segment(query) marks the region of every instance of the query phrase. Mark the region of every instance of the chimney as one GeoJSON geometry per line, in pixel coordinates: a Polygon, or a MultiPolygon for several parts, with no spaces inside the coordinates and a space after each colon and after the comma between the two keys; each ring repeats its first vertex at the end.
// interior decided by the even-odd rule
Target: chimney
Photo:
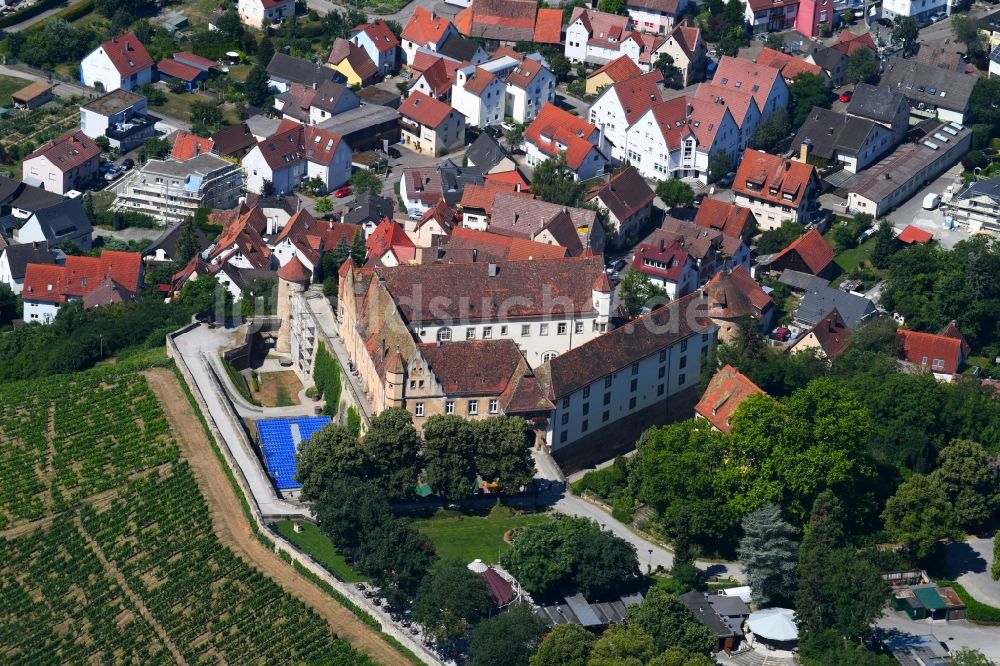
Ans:
{"type": "Polygon", "coordinates": [[[807,163],[808,156],[810,151],[811,143],[812,142],[807,139],[802,142],[800,146],[800,150],[798,160],[803,163],[807,163]]]}
{"type": "Polygon", "coordinates": [[[478,256],[478,249],[473,247],[472,252],[472,259],[474,264],[477,260],[478,256]]]}
{"type": "Polygon", "coordinates": [[[660,247],[660,252],[664,252],[666,248],[665,238],[661,238],[659,243],[660,247]]]}

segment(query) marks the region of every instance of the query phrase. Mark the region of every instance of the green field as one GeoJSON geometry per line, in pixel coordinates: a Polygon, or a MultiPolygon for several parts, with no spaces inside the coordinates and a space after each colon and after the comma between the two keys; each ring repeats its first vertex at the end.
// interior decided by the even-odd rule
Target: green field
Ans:
{"type": "Polygon", "coordinates": [[[211,517],[188,463],[182,460],[163,411],[142,374],[117,372],[112,368],[0,386],[0,437],[5,453],[0,459],[0,531],[0,599],[0,663],[133,663],[137,664],[208,663],[311,663],[372,664],[332,632],[325,620],[221,544],[213,532],[211,517]]]}
{"type": "Polygon", "coordinates": [[[284,538],[292,543],[303,552],[309,555],[317,562],[344,582],[352,583],[364,580],[362,576],[351,567],[344,558],[339,554],[327,535],[314,524],[303,521],[295,521],[285,520],[276,522],[276,529],[284,538]],[[300,533],[295,533],[293,527],[294,522],[299,522],[304,530],[300,533]]]}
{"type": "Polygon", "coordinates": [[[476,517],[462,516],[437,517],[416,521],[416,526],[433,544],[440,558],[456,558],[468,563],[478,558],[487,563],[497,563],[500,554],[509,549],[509,545],[503,541],[503,535],[512,528],[542,523],[551,520],[548,516],[542,514],[476,517]]]}
{"type": "MultiPolygon", "coordinates": [[[[870,260],[877,239],[873,236],[857,247],[846,250],[836,255],[834,261],[844,274],[849,273],[866,261],[870,260]]],[[[830,242],[829,236],[827,239],[830,242]]]]}
{"type": "Polygon", "coordinates": [[[21,89],[29,85],[31,81],[15,77],[0,75],[0,107],[7,108],[11,108],[12,104],[11,95],[21,89]]]}

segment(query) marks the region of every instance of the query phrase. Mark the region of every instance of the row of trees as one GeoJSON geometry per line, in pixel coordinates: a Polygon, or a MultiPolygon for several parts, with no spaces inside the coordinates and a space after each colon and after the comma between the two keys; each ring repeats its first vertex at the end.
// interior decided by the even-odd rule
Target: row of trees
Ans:
{"type": "Polygon", "coordinates": [[[314,501],[323,497],[328,486],[337,479],[350,478],[371,483],[391,499],[410,498],[419,479],[423,478],[439,496],[450,501],[465,499],[473,494],[477,477],[498,483],[503,487],[515,492],[530,485],[534,474],[534,462],[530,452],[528,423],[518,417],[497,416],[475,421],[468,421],[456,415],[435,415],[426,419],[422,437],[415,431],[410,413],[400,407],[383,411],[375,417],[361,442],[343,426],[329,425],[301,446],[298,453],[298,476],[305,501],[314,501]]]}

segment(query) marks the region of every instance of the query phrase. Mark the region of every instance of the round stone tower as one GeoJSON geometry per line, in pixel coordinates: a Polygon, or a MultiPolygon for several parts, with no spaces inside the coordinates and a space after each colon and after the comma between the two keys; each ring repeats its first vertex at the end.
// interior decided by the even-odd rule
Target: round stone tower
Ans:
{"type": "Polygon", "coordinates": [[[280,353],[288,353],[291,349],[291,330],[293,313],[292,299],[295,295],[303,293],[309,284],[311,277],[311,271],[294,255],[288,262],[277,271],[278,283],[278,292],[276,310],[277,317],[281,320],[275,350],[280,353]]]}

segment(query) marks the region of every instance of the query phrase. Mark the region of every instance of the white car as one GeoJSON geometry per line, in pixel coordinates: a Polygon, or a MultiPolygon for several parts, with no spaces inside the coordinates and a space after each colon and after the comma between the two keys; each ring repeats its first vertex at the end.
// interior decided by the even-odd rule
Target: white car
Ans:
{"type": "Polygon", "coordinates": [[[501,128],[505,131],[512,131],[517,127],[512,123],[506,122],[502,122],[501,124],[501,128]]]}

